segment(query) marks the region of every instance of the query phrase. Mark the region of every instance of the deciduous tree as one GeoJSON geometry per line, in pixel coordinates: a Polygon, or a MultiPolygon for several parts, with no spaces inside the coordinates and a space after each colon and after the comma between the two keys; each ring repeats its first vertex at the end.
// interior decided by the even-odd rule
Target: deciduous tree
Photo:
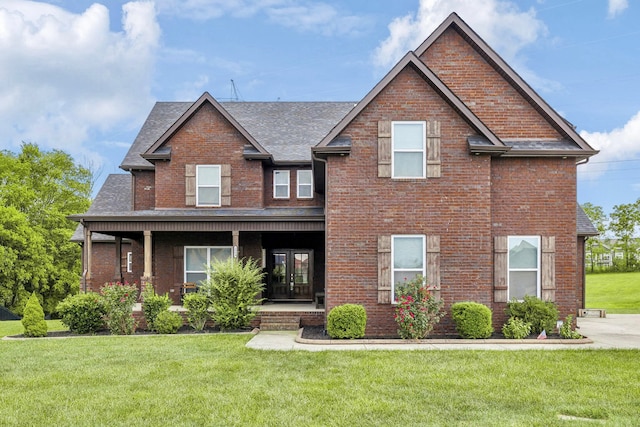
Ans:
{"type": "Polygon", "coordinates": [[[1,303],[20,314],[29,294],[35,291],[42,297],[44,312],[51,313],[59,301],[78,290],[80,269],[80,248],[69,240],[77,224],[66,218],[71,214],[84,212],[89,208],[93,176],[90,170],[77,164],[72,157],[60,150],[42,151],[34,144],[24,142],[18,155],[8,151],[0,152],[0,205],[10,209],[0,222],[0,232],[12,237],[0,242],[1,250],[10,255],[9,261],[0,261],[19,269],[10,275],[5,268],[4,276],[0,276],[1,303]]]}

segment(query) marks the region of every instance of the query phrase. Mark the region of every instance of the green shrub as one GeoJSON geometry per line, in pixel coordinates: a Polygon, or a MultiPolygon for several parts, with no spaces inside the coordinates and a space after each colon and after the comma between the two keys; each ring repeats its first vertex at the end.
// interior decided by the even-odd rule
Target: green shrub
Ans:
{"type": "Polygon", "coordinates": [[[493,332],[492,321],[492,312],[488,307],[482,304],[474,302],[459,302],[452,305],[451,309],[452,317],[456,325],[456,329],[461,337],[473,339],[486,338],[490,337],[493,332]]]}
{"type": "Polygon", "coordinates": [[[396,294],[397,304],[395,309],[394,318],[399,327],[398,334],[404,339],[420,339],[424,338],[432,331],[434,326],[445,314],[443,310],[444,300],[435,297],[428,289],[423,277],[419,275],[410,281],[398,284],[396,288],[396,294]]]}
{"type": "Polygon", "coordinates": [[[169,309],[171,305],[171,301],[168,295],[161,295],[156,294],[152,284],[151,283],[147,283],[142,293],[142,309],[147,325],[147,329],[151,330],[155,330],[155,320],[158,314],[169,309]]]}
{"type": "Polygon", "coordinates": [[[82,334],[93,333],[104,327],[104,322],[103,317],[105,314],[104,306],[102,298],[99,294],[91,292],[87,292],[66,297],[63,301],[58,304],[56,309],[61,318],[62,323],[68,327],[71,332],[82,334]]]}
{"type": "Polygon", "coordinates": [[[200,290],[211,298],[214,313],[213,318],[215,323],[221,330],[236,329],[248,327],[257,313],[252,307],[263,301],[258,296],[263,290],[264,286],[262,282],[263,274],[256,261],[252,259],[246,260],[239,260],[231,258],[225,261],[215,261],[209,268],[209,279],[203,282],[200,290]]]}
{"type": "Polygon", "coordinates": [[[536,297],[530,296],[525,296],[523,301],[519,301],[513,300],[507,304],[507,308],[506,312],[509,317],[517,317],[531,324],[532,333],[538,334],[545,330],[551,333],[556,327],[558,316],[558,311],[556,306],[553,302],[543,301],[536,297]]]}
{"type": "Polygon", "coordinates": [[[105,309],[105,320],[108,328],[112,334],[121,335],[125,335],[134,334],[136,327],[136,322],[133,316],[133,308],[136,302],[137,296],[137,287],[133,285],[124,284],[117,282],[115,283],[107,283],[101,288],[105,309]]]}
{"type": "Polygon", "coordinates": [[[568,315],[560,328],[559,332],[561,337],[567,339],[579,339],[583,336],[578,332],[572,329],[573,315],[568,315]]]}
{"type": "Polygon", "coordinates": [[[210,315],[208,311],[209,307],[209,298],[205,295],[201,293],[187,293],[183,299],[183,305],[187,312],[187,319],[191,327],[196,330],[201,331],[203,330],[207,320],[210,315]]]}
{"type": "Polygon", "coordinates": [[[510,317],[507,323],[503,325],[502,330],[503,335],[508,339],[523,339],[527,337],[531,334],[531,325],[523,320],[515,317],[510,317]]]}
{"type": "Polygon", "coordinates": [[[182,316],[178,313],[171,311],[166,310],[157,314],[155,321],[155,328],[158,333],[163,334],[175,334],[180,328],[183,324],[182,316]]]}
{"type": "Polygon", "coordinates": [[[327,317],[327,332],[331,338],[346,339],[354,339],[364,337],[367,319],[366,309],[361,305],[353,304],[344,304],[333,308],[329,313],[327,317]]]}
{"type": "Polygon", "coordinates": [[[47,324],[44,318],[44,312],[38,298],[36,293],[33,292],[30,297],[25,306],[23,314],[22,322],[24,329],[23,335],[27,337],[43,337],[47,336],[47,324]]]}

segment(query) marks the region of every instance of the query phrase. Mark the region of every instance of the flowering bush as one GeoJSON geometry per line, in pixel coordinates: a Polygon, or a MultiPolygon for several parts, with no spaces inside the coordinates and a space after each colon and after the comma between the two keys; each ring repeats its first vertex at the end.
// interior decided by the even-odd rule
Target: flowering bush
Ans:
{"type": "Polygon", "coordinates": [[[395,311],[394,318],[399,327],[398,334],[404,339],[418,339],[425,338],[432,330],[434,326],[445,314],[442,310],[444,303],[442,299],[438,299],[429,291],[424,279],[422,276],[418,276],[412,280],[396,285],[396,293],[397,305],[395,311]]]}
{"type": "Polygon", "coordinates": [[[125,283],[116,282],[114,283],[107,283],[102,287],[100,292],[103,296],[106,315],[105,322],[111,333],[118,335],[127,335],[135,333],[136,323],[133,314],[133,308],[136,302],[137,296],[137,286],[125,283]]]}

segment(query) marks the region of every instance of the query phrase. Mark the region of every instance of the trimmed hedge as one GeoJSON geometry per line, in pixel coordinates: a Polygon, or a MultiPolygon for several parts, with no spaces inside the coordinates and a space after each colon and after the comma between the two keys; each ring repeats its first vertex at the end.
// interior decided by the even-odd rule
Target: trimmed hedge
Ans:
{"type": "Polygon", "coordinates": [[[88,292],[66,297],[63,301],[59,303],[56,309],[61,318],[62,323],[68,327],[71,332],[82,334],[94,333],[99,330],[105,327],[103,317],[105,314],[105,310],[102,298],[98,293],[88,292]]]}
{"type": "Polygon", "coordinates": [[[545,330],[549,333],[555,330],[558,318],[558,310],[554,302],[544,301],[536,297],[530,296],[525,296],[523,301],[512,300],[507,305],[506,314],[510,317],[517,317],[530,324],[532,333],[538,334],[545,330]]]}
{"type": "Polygon", "coordinates": [[[354,339],[364,337],[367,319],[366,309],[361,305],[355,304],[345,304],[343,305],[334,307],[329,313],[327,319],[327,332],[331,338],[346,339],[354,339]]]}
{"type": "Polygon", "coordinates": [[[165,310],[157,314],[154,322],[154,326],[156,331],[161,334],[175,334],[179,330],[183,323],[183,320],[180,314],[172,311],[165,310]]]}
{"type": "Polygon", "coordinates": [[[451,310],[452,316],[459,334],[462,338],[473,339],[489,338],[493,332],[492,321],[492,312],[488,307],[482,304],[474,302],[459,302],[452,305],[451,310]]]}

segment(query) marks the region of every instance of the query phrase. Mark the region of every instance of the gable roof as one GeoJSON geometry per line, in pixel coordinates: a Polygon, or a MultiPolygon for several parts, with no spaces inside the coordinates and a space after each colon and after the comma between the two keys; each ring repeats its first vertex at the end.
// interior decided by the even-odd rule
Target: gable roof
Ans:
{"type": "MultiPolygon", "coordinates": [[[[247,132],[272,156],[274,162],[310,162],[311,158],[310,148],[319,142],[340,119],[354,107],[355,102],[224,102],[219,104],[247,132]]],[[[120,166],[123,170],[154,170],[154,165],[141,156],[146,152],[195,104],[191,102],[156,102],[120,166]]],[[[250,146],[244,151],[250,156],[260,155],[260,151],[250,146]]]]}
{"type": "Polygon", "coordinates": [[[419,73],[430,86],[453,108],[485,139],[490,142],[495,151],[508,151],[509,147],[504,144],[460,99],[410,50],[389,72],[327,135],[314,149],[315,153],[332,152],[335,140],[340,134],[391,82],[399,73],[409,66],[419,73]]]}
{"type": "Polygon", "coordinates": [[[161,149],[167,141],[171,139],[203,106],[208,103],[224,117],[233,127],[237,129],[252,147],[255,151],[256,157],[268,158],[272,157],[253,136],[246,131],[242,125],[221,106],[208,92],[204,92],[199,99],[192,104],[182,116],[169,127],[159,139],[152,144],[152,145],[142,156],[147,159],[162,158],[167,158],[167,151],[161,151],[161,149]]]}
{"type": "MultiPolygon", "coordinates": [[[[445,21],[414,51],[419,58],[447,29],[452,28],[464,39],[504,78],[534,107],[556,130],[567,137],[577,146],[568,150],[564,146],[560,149],[566,152],[557,154],[576,155],[577,150],[582,158],[587,158],[600,152],[592,148],[576,131],[573,125],[563,118],[532,89],[485,41],[454,12],[449,15],[445,21]]],[[[514,149],[512,155],[520,148],[517,143],[510,144],[514,149]]],[[[523,149],[530,155],[535,154],[535,150],[527,150],[528,146],[523,149]]],[[[548,146],[544,148],[545,154],[549,154],[548,146]]]]}

